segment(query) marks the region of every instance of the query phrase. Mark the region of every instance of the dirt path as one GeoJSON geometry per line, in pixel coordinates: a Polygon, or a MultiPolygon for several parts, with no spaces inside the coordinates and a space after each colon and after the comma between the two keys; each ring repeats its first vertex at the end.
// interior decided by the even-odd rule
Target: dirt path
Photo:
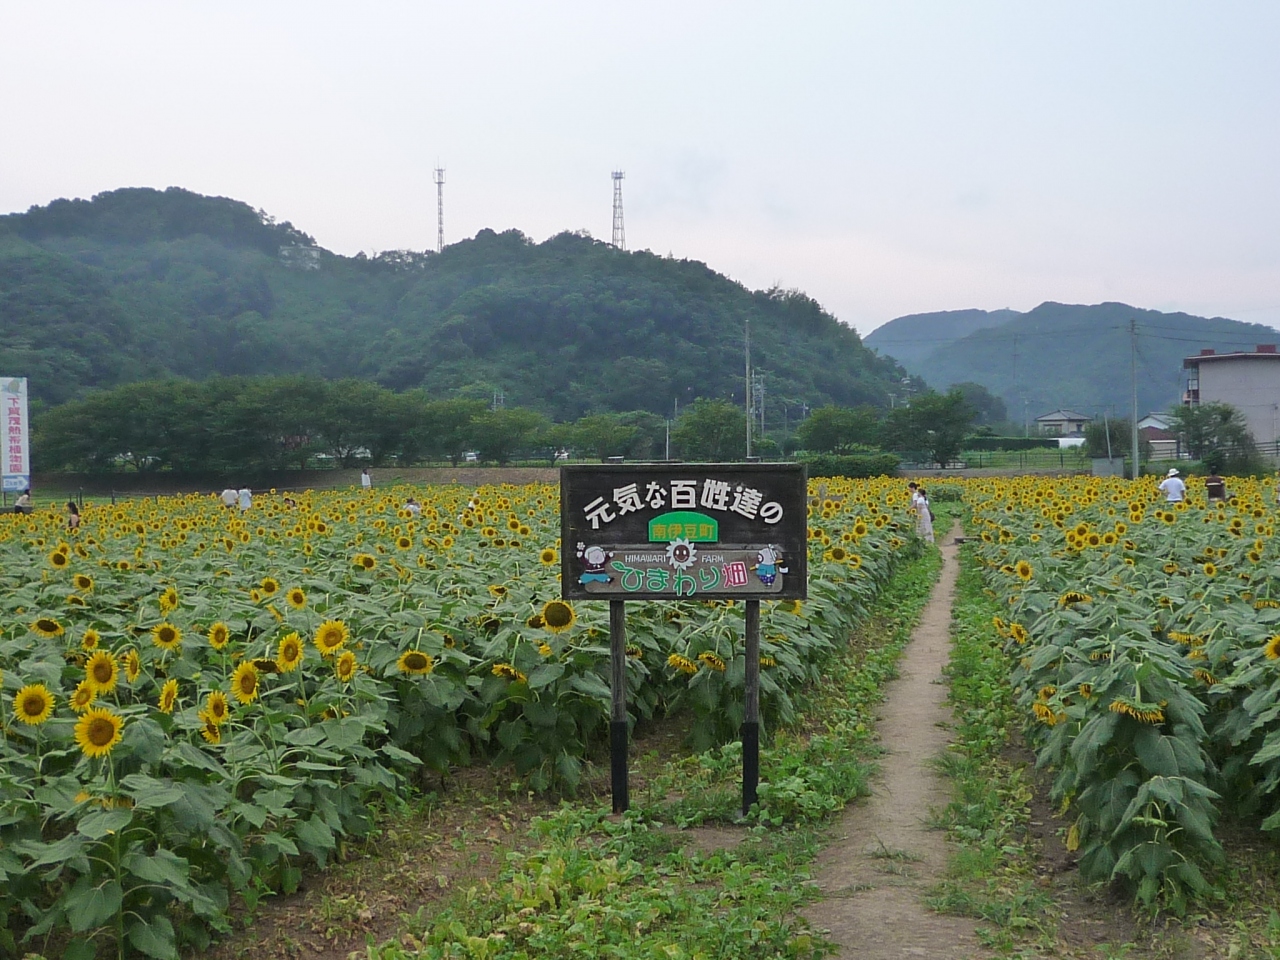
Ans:
{"type": "Polygon", "coordinates": [[[899,960],[903,958],[936,958],[948,960],[985,956],[969,920],[935,914],[922,903],[928,887],[943,875],[948,852],[943,832],[929,826],[931,811],[943,807],[949,799],[947,782],[930,767],[929,762],[947,746],[951,719],[941,672],[948,659],[952,600],[958,573],[957,547],[952,543],[958,527],[940,539],[945,566],[899,665],[899,678],[888,686],[876,731],[886,751],[870,798],[849,807],[835,830],[836,839],[817,860],[817,882],[826,897],[805,912],[815,926],[829,930],[829,937],[841,946],[838,957],[865,960],[899,960]]]}

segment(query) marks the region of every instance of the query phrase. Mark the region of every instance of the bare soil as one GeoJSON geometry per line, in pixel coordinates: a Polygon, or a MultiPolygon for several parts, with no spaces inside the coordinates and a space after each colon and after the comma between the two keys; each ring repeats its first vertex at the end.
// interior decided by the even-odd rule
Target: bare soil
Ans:
{"type": "Polygon", "coordinates": [[[948,743],[951,717],[942,672],[949,655],[951,610],[958,570],[957,546],[942,537],[944,568],[899,664],[899,677],[888,686],[876,730],[885,752],[869,799],[849,807],[834,830],[834,840],[817,859],[815,879],[825,898],[805,911],[807,917],[841,947],[836,956],[864,960],[899,960],[903,957],[953,959],[984,956],[972,920],[935,914],[923,904],[927,889],[941,877],[949,857],[945,833],[929,825],[932,811],[944,807],[949,798],[949,783],[931,767],[931,761],[948,743]]]}

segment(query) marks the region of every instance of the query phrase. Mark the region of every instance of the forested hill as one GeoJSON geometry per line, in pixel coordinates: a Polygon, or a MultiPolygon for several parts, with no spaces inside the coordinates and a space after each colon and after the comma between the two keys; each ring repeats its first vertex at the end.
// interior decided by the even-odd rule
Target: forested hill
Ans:
{"type": "MultiPolygon", "coordinates": [[[[879,349],[940,390],[963,381],[981,384],[1006,402],[1011,419],[1019,421],[1063,407],[1094,415],[1106,410],[1126,415],[1131,407],[1130,344],[1129,321],[1136,320],[1138,389],[1141,414],[1166,409],[1179,402],[1184,383],[1183,359],[1205,348],[1252,351],[1257,344],[1280,343],[1280,331],[1259,324],[1137,308],[1121,303],[1074,305],[1047,302],[1024,314],[1001,310],[986,316],[1003,321],[979,326],[959,338],[953,336],[952,313],[915,316],[912,347],[925,343],[931,326],[937,343],[929,351],[894,350],[906,336],[890,337],[887,323],[879,349]]],[[[868,345],[878,345],[874,334],[867,338],[868,345]]]]}
{"type": "Polygon", "coordinates": [[[699,397],[742,399],[744,323],[750,321],[754,363],[765,375],[766,396],[815,404],[887,403],[887,389],[903,372],[894,361],[879,357],[811,299],[795,291],[751,291],[700,263],[626,251],[568,232],[535,244],[517,231],[484,231],[437,254],[396,251],[370,258],[333,255],[299,230],[237,201],[172,188],[120,190],[0,217],[0,373],[28,376],[34,397],[55,404],[95,387],[170,375],[200,380],[209,376],[295,373],[372,379],[394,389],[426,388],[432,395],[488,398],[500,390],[509,404],[529,406],[562,420],[597,411],[643,409],[661,413],[699,397]]]}
{"type": "Polygon", "coordinates": [[[1021,314],[1012,310],[987,311],[975,309],[968,309],[908,315],[896,318],[877,328],[866,336],[864,341],[867,346],[899,361],[910,371],[933,352],[940,350],[978,330],[1006,323],[1021,314]]]}

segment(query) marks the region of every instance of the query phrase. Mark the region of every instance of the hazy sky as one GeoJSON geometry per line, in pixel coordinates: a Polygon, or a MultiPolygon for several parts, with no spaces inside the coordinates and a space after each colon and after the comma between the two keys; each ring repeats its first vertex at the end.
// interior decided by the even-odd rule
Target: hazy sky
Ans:
{"type": "Polygon", "coordinates": [[[674,3],[296,2],[0,2],[0,213],[124,186],[170,186],[241,199],[297,226],[339,253],[435,247],[434,163],[446,166],[446,243],[492,228],[517,228],[538,240],[568,228],[611,237],[611,169],[623,168],[628,247],[701,260],[752,287],[799,287],[864,333],[899,314],[966,307],[1028,309],[1045,300],[1086,303],[1109,300],[1280,325],[1280,2],[1079,2],[674,3]]]}

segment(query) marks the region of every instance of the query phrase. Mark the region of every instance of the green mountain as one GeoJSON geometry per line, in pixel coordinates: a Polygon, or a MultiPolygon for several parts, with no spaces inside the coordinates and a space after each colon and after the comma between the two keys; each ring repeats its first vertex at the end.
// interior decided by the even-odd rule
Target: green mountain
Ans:
{"type": "Polygon", "coordinates": [[[1003,324],[1021,315],[1017,311],[1005,310],[988,311],[969,309],[908,315],[896,318],[882,325],[863,338],[868,347],[898,360],[909,372],[916,373],[914,366],[936,350],[942,349],[978,330],[1003,324]]]}
{"type": "MultiPolygon", "coordinates": [[[[1204,348],[1252,351],[1257,344],[1280,342],[1280,331],[1258,324],[1142,309],[1123,304],[1073,305],[1046,302],[1034,309],[950,340],[952,313],[914,315],[912,329],[923,334],[932,327],[938,331],[939,344],[924,355],[895,353],[886,335],[882,352],[899,359],[908,370],[939,389],[961,382],[977,382],[1004,400],[1015,422],[1063,407],[1094,415],[1106,411],[1126,416],[1132,407],[1130,320],[1136,320],[1136,358],[1140,416],[1154,410],[1165,410],[1179,402],[1185,381],[1182,360],[1204,348]]],[[[874,346],[874,333],[866,340],[874,346]]],[[[877,331],[892,327],[896,320],[877,331]]]]}
{"type": "Polygon", "coordinates": [[[767,397],[798,402],[887,405],[888,390],[904,371],[866,348],[855,333],[798,291],[751,291],[700,263],[620,250],[569,232],[536,244],[517,231],[484,231],[437,254],[395,251],[369,258],[334,255],[296,228],[238,201],[171,189],[121,189],[86,200],[60,200],[0,219],[0,373],[29,376],[34,397],[55,404],[97,387],[150,378],[302,373],[324,378],[363,377],[395,389],[423,387],[434,395],[490,398],[500,390],[508,404],[533,407],[561,420],[596,411],[640,409],[663,413],[700,397],[742,399],[744,326],[750,323],[754,363],[764,376],[767,397]]]}

